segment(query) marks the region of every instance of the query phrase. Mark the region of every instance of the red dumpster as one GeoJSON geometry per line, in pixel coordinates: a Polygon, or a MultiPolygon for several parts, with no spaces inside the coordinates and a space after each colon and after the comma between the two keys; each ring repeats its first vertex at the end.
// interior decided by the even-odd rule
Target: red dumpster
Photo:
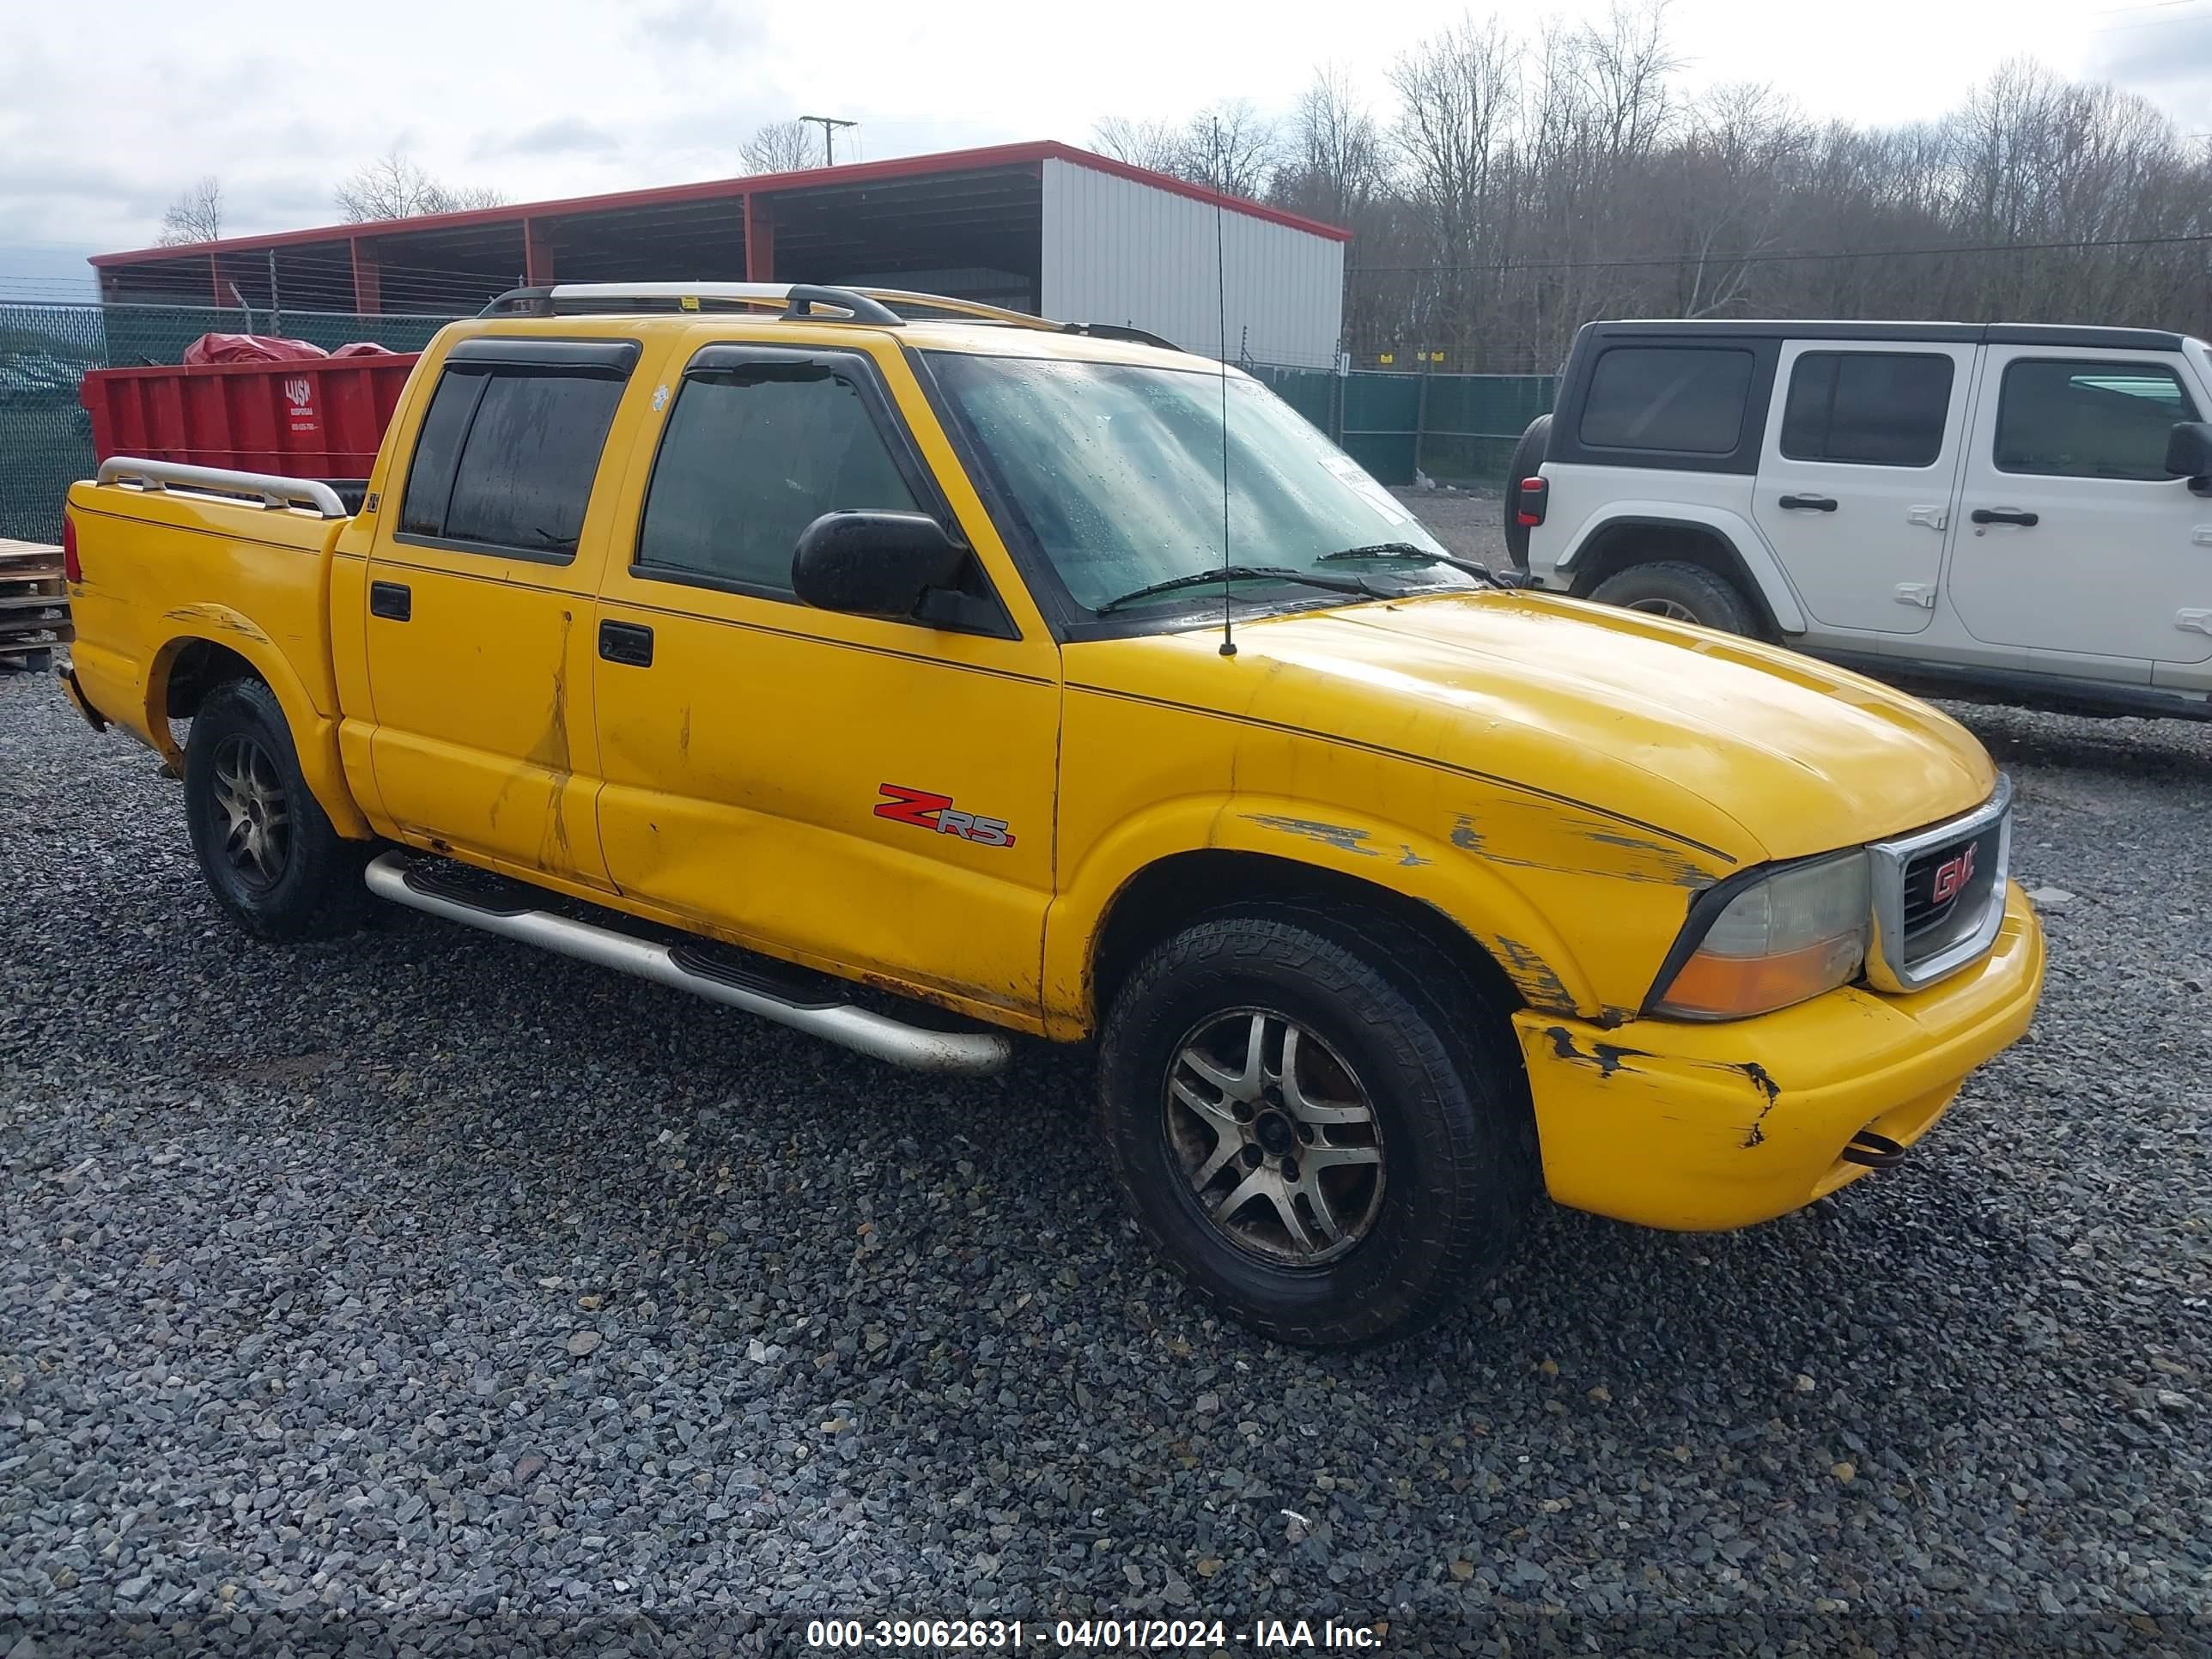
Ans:
{"type": "Polygon", "coordinates": [[[320,479],[366,478],[416,354],[319,358],[296,362],[162,366],[89,371],[80,386],[80,401],[91,417],[96,460],[120,455],[320,479]]]}

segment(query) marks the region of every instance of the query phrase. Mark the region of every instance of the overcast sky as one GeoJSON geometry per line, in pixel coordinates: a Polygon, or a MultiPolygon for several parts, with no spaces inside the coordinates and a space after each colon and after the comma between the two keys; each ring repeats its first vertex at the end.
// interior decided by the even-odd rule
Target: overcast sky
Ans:
{"type": "MultiPolygon", "coordinates": [[[[1454,0],[1348,8],[1339,0],[1268,0],[1265,6],[1146,0],[978,12],[860,0],[827,9],[744,0],[542,0],[526,7],[459,0],[386,0],[372,11],[211,0],[103,0],[94,45],[82,8],[27,7],[8,27],[14,70],[0,112],[0,297],[62,297],[88,252],[151,244],[165,204],[202,173],[219,176],[234,234],[333,222],[332,184],[359,162],[398,143],[447,182],[494,185],[514,201],[725,176],[741,171],[737,148],[761,121],[809,112],[858,118],[857,151],[869,159],[1039,137],[1084,143],[1101,115],[1178,118],[1210,101],[1243,96],[1272,111],[1287,107],[1322,58],[1337,59],[1385,103],[1382,71],[1395,54],[1466,9],[1454,0]]],[[[2212,0],[1674,0],[1669,27],[1692,82],[1769,82],[1811,113],[1886,123],[1936,116],[2008,55],[2031,53],[2063,74],[2108,77],[2155,100],[2189,133],[2212,131],[2212,0]]],[[[1586,15],[1606,0],[1555,0],[1509,9],[1513,19],[1586,15]]]]}

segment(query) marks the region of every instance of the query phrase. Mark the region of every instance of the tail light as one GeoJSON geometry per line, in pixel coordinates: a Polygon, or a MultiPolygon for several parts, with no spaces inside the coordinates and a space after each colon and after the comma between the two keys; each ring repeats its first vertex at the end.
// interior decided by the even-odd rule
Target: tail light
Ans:
{"type": "Polygon", "coordinates": [[[64,512],[62,535],[63,565],[65,580],[72,585],[82,583],[83,577],[78,550],[76,532],[73,516],[64,512]]]}
{"type": "Polygon", "coordinates": [[[1545,520],[1548,491],[1548,482],[1540,476],[1522,479],[1519,487],[1516,518],[1519,525],[1531,527],[1541,525],[1545,520]]]}

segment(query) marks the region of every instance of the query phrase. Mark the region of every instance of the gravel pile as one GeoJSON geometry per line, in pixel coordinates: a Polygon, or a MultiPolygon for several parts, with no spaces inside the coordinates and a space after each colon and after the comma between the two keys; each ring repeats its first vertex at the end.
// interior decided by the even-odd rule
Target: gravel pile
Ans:
{"type": "Polygon", "coordinates": [[[2202,1651],[2212,1634],[2212,730],[1961,710],[2020,782],[2019,864],[2054,900],[2050,995],[2034,1035],[1987,1070],[1914,1160],[1797,1216],[1740,1236],[1673,1237],[1547,1208],[1511,1270],[1431,1337],[1351,1357],[1273,1348],[1207,1318],[1137,1246],[1091,1150],[1085,1057],[1034,1049],[986,1084],[917,1079],[659,989],[398,911],[356,941],[295,951],[247,943],[218,921],[190,863],[178,789],[127,741],[91,735],[40,677],[0,677],[0,1654],[50,1652],[58,1620],[118,1643],[130,1623],[191,1618],[248,1644],[383,1628],[482,1652],[582,1629],[672,1652],[710,1629],[787,1648],[805,1616],[986,1613],[1387,1619],[1389,1650],[1483,1650],[1501,1634],[1661,1652],[1936,1644],[1942,1650],[2202,1651]]]}

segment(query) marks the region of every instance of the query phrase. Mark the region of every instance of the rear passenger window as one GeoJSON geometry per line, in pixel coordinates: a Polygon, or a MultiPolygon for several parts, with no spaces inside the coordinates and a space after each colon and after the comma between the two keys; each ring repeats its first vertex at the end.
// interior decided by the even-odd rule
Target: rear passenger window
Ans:
{"type": "Polygon", "coordinates": [[[1588,447],[1727,455],[1738,447],[1755,359],[1753,352],[1740,349],[1699,347],[1616,347],[1603,353],[1595,364],[1580,422],[1579,441],[1588,447]]]}
{"type": "Polygon", "coordinates": [[[1941,453],[1951,397],[1954,363],[1948,355],[1809,352],[1797,358],[1791,375],[1780,437],[1780,453],[1790,459],[1917,468],[1934,465],[1941,453]]]}
{"type": "Polygon", "coordinates": [[[2171,371],[2159,365],[2137,362],[2019,361],[2006,366],[1998,409],[1993,459],[1996,468],[2007,472],[2159,482],[2171,477],[2164,465],[2172,425],[2199,418],[2195,403],[2171,371]]]}
{"type": "Polygon", "coordinates": [[[565,371],[523,364],[449,365],[441,378],[421,428],[402,506],[401,533],[461,546],[563,562],[575,553],[595,474],[625,380],[615,373],[565,371]]]}
{"type": "Polygon", "coordinates": [[[635,556],[642,574],[678,573],[777,596],[790,594],[792,562],[800,532],[820,514],[836,510],[921,510],[856,385],[819,362],[790,362],[696,370],[687,374],[672,410],[648,489],[635,556]]]}

